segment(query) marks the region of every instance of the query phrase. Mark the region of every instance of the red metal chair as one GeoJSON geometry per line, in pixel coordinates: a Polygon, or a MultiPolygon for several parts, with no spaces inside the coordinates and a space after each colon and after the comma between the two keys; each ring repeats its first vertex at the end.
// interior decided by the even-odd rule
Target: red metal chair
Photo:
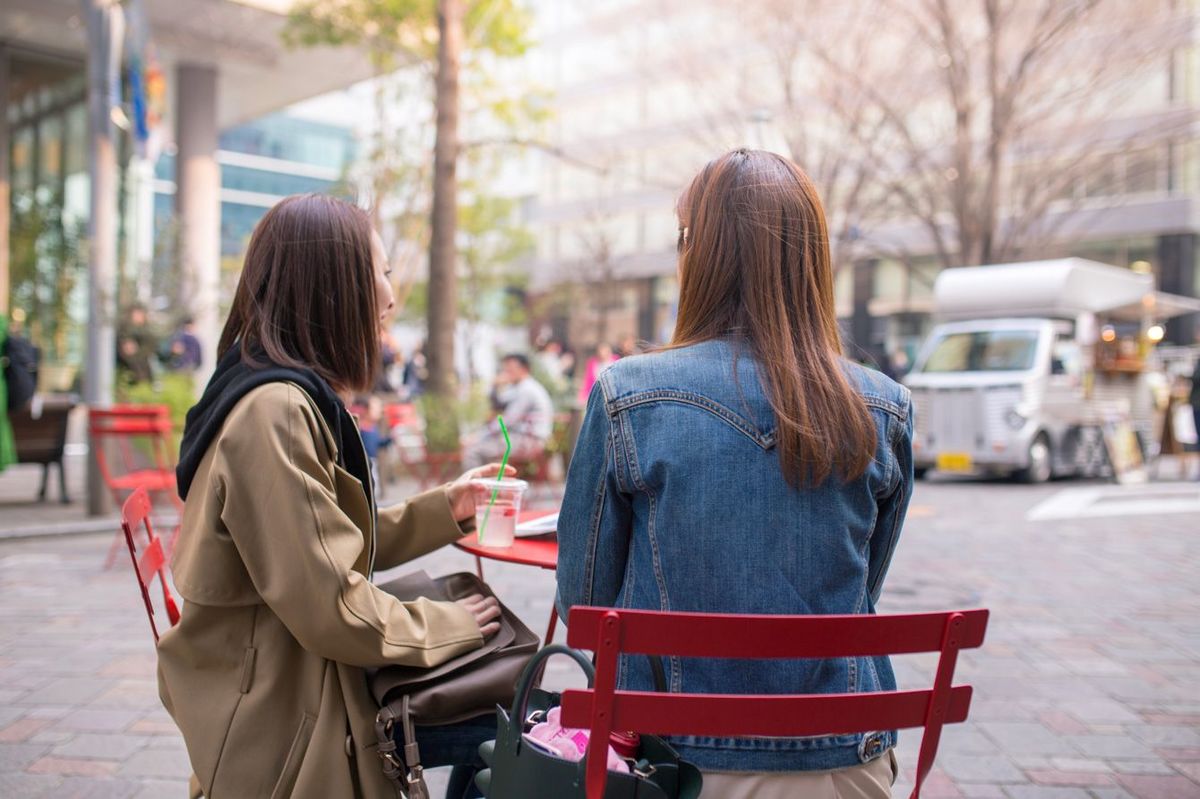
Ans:
{"type": "Polygon", "coordinates": [[[145,488],[137,488],[125,502],[121,511],[121,525],[156,644],[159,639],[154,608],[149,588],[156,576],[161,584],[164,608],[171,626],[178,624],[180,613],[167,581],[166,555],[161,540],[153,531],[150,519],[152,504],[145,488]],[[139,557],[133,531],[143,526],[145,530],[147,543],[139,557]]]}
{"type": "MultiPolygon", "coordinates": [[[[182,514],[182,504],[177,495],[174,460],[170,455],[172,444],[172,424],[167,406],[121,404],[110,408],[89,410],[89,438],[101,477],[112,495],[114,503],[120,506],[129,494],[139,488],[151,493],[166,495],[177,511],[182,514]],[[109,463],[110,444],[118,456],[118,464],[109,463]]],[[[119,534],[114,540],[105,562],[105,569],[112,566],[120,546],[119,534]]]]}
{"type": "Polygon", "coordinates": [[[662,612],[576,607],[569,609],[567,644],[596,652],[596,675],[593,689],[564,691],[562,701],[562,725],[591,729],[586,762],[586,797],[601,799],[607,780],[606,749],[612,729],[667,735],[799,737],[924,727],[911,799],[916,799],[935,759],[943,725],[966,721],[973,688],[951,684],[959,650],[981,646],[989,613],[986,609],[884,616],[774,616],[662,612]],[[833,695],[712,695],[617,691],[614,684],[620,653],[703,658],[830,658],[906,654],[940,651],[933,689],[833,695]]]}
{"type": "Polygon", "coordinates": [[[403,427],[418,427],[421,422],[415,405],[408,403],[389,403],[383,408],[390,428],[403,427]]]}

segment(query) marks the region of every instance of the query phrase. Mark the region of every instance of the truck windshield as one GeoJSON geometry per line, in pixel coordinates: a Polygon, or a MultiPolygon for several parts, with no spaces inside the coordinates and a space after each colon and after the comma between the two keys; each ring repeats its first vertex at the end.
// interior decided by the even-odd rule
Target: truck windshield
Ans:
{"type": "Polygon", "coordinates": [[[1038,338],[1037,330],[992,330],[948,334],[937,340],[921,371],[928,373],[991,371],[1024,371],[1033,367],[1038,338]]]}

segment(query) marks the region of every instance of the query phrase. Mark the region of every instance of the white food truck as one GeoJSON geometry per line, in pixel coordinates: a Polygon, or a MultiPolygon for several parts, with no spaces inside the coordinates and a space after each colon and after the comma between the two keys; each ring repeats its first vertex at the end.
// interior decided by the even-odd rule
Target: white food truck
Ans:
{"type": "Polygon", "coordinates": [[[914,466],[919,477],[932,467],[945,472],[985,472],[1016,475],[1032,483],[1058,476],[1099,472],[1109,466],[1114,426],[1133,430],[1144,453],[1151,445],[1156,418],[1151,383],[1153,345],[1164,335],[1159,320],[1200,310],[1200,301],[1155,291],[1152,275],[1082,259],[1066,259],[949,269],[941,272],[934,286],[935,314],[940,323],[925,342],[905,382],[912,391],[915,411],[914,466]]]}

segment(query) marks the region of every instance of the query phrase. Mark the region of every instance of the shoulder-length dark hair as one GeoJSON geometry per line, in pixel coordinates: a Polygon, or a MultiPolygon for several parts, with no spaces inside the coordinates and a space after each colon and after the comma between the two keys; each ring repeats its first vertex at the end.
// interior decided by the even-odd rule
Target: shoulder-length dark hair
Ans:
{"type": "Polygon", "coordinates": [[[379,324],[372,252],[372,230],[368,214],[356,205],[324,195],[310,194],[287,197],[271,208],[259,222],[251,237],[232,307],[217,348],[222,356],[233,346],[240,346],[243,358],[253,364],[256,350],[281,366],[310,368],[338,390],[366,391],[373,385],[379,356],[379,324]]]}
{"type": "Polygon", "coordinates": [[[841,359],[842,349],[833,296],[833,280],[827,228],[821,200],[809,177],[792,161],[773,153],[740,149],[712,160],[693,180],[679,200],[680,301],[672,348],[728,335],[735,329],[749,340],[776,417],[779,459],[786,478],[791,485],[820,484],[832,475],[848,480],[863,475],[875,453],[875,426],[864,400],[849,384],[841,359]]]}

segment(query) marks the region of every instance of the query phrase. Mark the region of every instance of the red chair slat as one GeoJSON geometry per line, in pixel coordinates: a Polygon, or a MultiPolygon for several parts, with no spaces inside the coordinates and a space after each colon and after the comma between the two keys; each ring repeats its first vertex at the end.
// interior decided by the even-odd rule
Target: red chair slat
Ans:
{"type": "MultiPolygon", "coordinates": [[[[694,613],[684,614],[688,624],[681,626],[678,616],[650,611],[622,610],[621,652],[684,657],[745,658],[751,659],[856,657],[941,651],[946,613],[909,614],[897,616],[853,615],[799,616],[792,615],[766,616],[694,613]]],[[[572,623],[568,628],[567,645],[591,649],[596,643],[607,608],[571,608],[572,623]]],[[[958,648],[974,648],[982,645],[989,611],[980,609],[961,612],[964,620],[958,648]]]]}
{"type": "MultiPolygon", "coordinates": [[[[927,706],[934,691],[927,689],[870,694],[788,695],[704,695],[701,704],[690,694],[617,691],[614,696],[611,724],[613,729],[665,735],[797,737],[831,735],[890,729],[911,729],[925,726],[927,706]]],[[[562,696],[562,722],[564,726],[587,728],[595,692],[590,689],[567,689],[562,696]]],[[[959,723],[966,720],[972,694],[971,686],[956,686],[951,691],[946,723],[959,723]]]]}
{"type": "Polygon", "coordinates": [[[967,720],[972,687],[951,685],[959,649],[982,646],[988,618],[986,609],[883,616],[772,616],[665,612],[579,607],[569,610],[568,644],[596,651],[596,676],[591,690],[567,690],[563,695],[562,724],[592,730],[584,763],[587,799],[601,799],[605,789],[608,739],[612,729],[661,734],[684,734],[721,737],[769,736],[794,737],[874,732],[889,729],[924,728],[912,798],[919,799],[921,787],[933,764],[943,725],[967,720]],[[739,658],[814,658],[857,657],[939,651],[937,674],[932,689],[832,695],[716,695],[615,691],[616,669],[621,653],[690,657],[739,658]]]}
{"type": "Polygon", "coordinates": [[[159,640],[154,607],[150,595],[150,586],[156,578],[160,581],[164,608],[172,627],[180,620],[180,611],[168,585],[166,557],[161,540],[154,532],[149,516],[151,508],[149,497],[145,488],[137,488],[121,507],[121,533],[125,540],[155,642],[159,640]],[[134,533],[138,528],[144,528],[146,543],[139,555],[134,533]]]}
{"type": "Polygon", "coordinates": [[[134,529],[148,520],[153,506],[146,491],[135,491],[126,501],[122,508],[122,520],[134,529]]]}
{"type": "Polygon", "coordinates": [[[161,539],[154,537],[151,542],[143,551],[137,563],[137,571],[140,580],[145,583],[150,583],[156,575],[163,567],[166,562],[161,543],[161,539]]]}

